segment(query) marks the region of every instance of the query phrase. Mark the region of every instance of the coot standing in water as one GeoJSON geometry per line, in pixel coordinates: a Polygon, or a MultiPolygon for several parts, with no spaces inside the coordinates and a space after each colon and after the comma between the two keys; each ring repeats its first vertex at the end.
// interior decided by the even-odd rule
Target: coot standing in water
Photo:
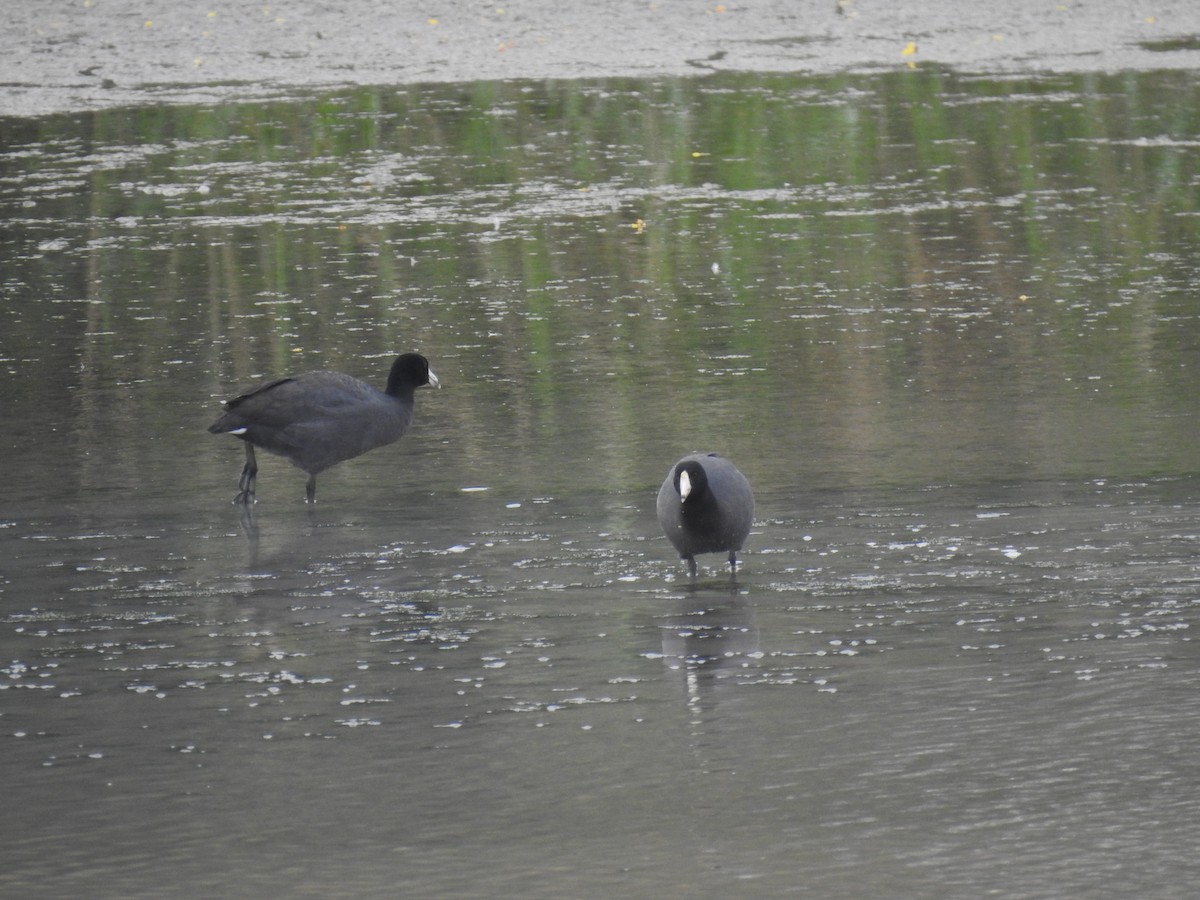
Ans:
{"type": "Polygon", "coordinates": [[[742,547],[751,527],[754,510],[754,497],[747,479],[731,462],[715,454],[691,454],[678,461],[667,474],[657,496],[657,516],[665,534],[688,565],[690,577],[696,576],[695,554],[727,551],[732,574],[736,572],[736,554],[742,547]]]}
{"type": "Polygon", "coordinates": [[[249,504],[255,502],[256,447],[284,457],[309,474],[306,490],[307,502],[315,502],[316,475],[338,463],[396,441],[404,435],[412,421],[416,388],[424,386],[440,386],[425,357],[416,353],[404,353],[394,360],[384,392],[348,375],[327,371],[316,371],[272,381],[226,402],[226,412],[207,429],[212,433],[231,433],[246,443],[246,459],[234,503],[249,504]]]}

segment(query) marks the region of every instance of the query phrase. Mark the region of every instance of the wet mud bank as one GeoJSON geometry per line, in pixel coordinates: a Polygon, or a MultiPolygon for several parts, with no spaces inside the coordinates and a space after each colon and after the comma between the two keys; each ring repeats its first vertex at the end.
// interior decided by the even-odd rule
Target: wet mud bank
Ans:
{"type": "Polygon", "coordinates": [[[791,0],[667,3],[638,0],[585,4],[532,0],[398,5],[367,0],[331,4],[309,0],[271,4],[245,4],[222,0],[197,5],[125,0],[82,0],[69,4],[35,0],[6,10],[7,51],[0,59],[0,115],[24,116],[159,103],[210,103],[264,99],[324,87],[489,80],[678,76],[714,71],[838,72],[939,65],[967,72],[1010,73],[1200,68],[1200,4],[1171,0],[1150,5],[1012,0],[982,4],[845,0],[798,4],[791,0]]]}

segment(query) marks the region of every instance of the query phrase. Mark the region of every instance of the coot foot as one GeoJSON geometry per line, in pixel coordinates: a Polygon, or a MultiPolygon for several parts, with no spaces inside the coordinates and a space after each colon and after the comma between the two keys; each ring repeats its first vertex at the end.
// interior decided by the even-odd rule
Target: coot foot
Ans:
{"type": "Polygon", "coordinates": [[[247,505],[255,503],[255,483],[257,471],[256,459],[252,443],[246,443],[246,461],[239,480],[239,491],[232,502],[236,505],[247,505]]]}

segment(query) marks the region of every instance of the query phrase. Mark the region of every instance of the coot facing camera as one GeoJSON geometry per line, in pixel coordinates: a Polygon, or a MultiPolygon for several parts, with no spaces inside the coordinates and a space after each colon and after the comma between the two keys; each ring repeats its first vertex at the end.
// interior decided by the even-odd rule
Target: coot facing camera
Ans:
{"type": "Polygon", "coordinates": [[[678,461],[667,474],[657,496],[657,513],[660,524],[667,537],[688,565],[690,576],[696,576],[695,555],[704,553],[727,552],[732,573],[736,571],[736,554],[742,547],[751,527],[754,510],[754,497],[748,481],[730,461],[715,454],[691,454],[678,461]]]}

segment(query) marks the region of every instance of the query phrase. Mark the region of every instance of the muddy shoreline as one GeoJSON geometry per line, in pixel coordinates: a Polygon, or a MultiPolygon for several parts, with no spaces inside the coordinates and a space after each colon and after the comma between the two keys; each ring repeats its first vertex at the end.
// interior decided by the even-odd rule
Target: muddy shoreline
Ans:
{"type": "Polygon", "coordinates": [[[960,71],[998,74],[1200,68],[1200,5],[1191,0],[1121,3],[1000,0],[967,5],[957,0],[899,3],[894,0],[745,0],[729,3],[629,0],[569,4],[554,0],[473,3],[468,0],[404,4],[374,0],[296,0],[272,5],[216,0],[200,5],[157,0],[77,0],[71,3],[29,0],[6,10],[9,49],[0,59],[0,115],[28,116],[160,103],[218,103],[260,99],[326,87],[513,79],[682,76],[720,70],[799,72],[871,71],[912,65],[950,67],[960,71]]]}

